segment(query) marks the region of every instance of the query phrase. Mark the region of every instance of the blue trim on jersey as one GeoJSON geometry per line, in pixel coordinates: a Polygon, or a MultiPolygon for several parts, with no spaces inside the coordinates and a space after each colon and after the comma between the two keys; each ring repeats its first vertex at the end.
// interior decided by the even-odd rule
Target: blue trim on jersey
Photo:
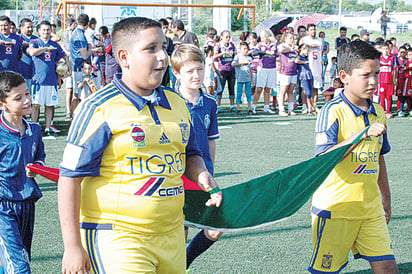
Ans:
{"type": "Polygon", "coordinates": [[[329,149],[334,146],[338,143],[339,123],[338,119],[335,120],[335,121],[329,128],[325,133],[327,138],[327,142],[323,144],[318,145],[317,143],[316,145],[316,137],[315,140],[315,156],[317,156],[322,153],[326,152],[329,149]]]}
{"type": "Polygon", "coordinates": [[[95,248],[96,254],[98,261],[99,269],[100,269],[102,274],[106,274],[103,263],[99,249],[98,240],[97,241],[99,232],[98,229],[95,234],[95,248]]]}
{"type": "MultiPolygon", "coordinates": [[[[140,111],[141,111],[148,102],[147,100],[140,96],[135,93],[129,89],[121,82],[122,74],[118,73],[116,74],[115,74],[112,82],[121,93],[140,111]]],[[[175,92],[174,91],[170,89],[163,86],[159,86],[159,87],[155,89],[156,94],[157,94],[156,98],[156,102],[152,104],[154,105],[158,105],[170,110],[172,108],[171,107],[167,98],[165,94],[164,89],[168,89],[173,92],[175,92]]]]}
{"type": "Polygon", "coordinates": [[[93,223],[81,222],[80,224],[80,228],[83,229],[87,229],[104,230],[113,230],[113,225],[111,224],[101,224],[93,223]]]}
{"type": "Polygon", "coordinates": [[[323,232],[326,222],[327,219],[325,218],[320,217],[318,218],[317,229],[317,239],[315,244],[314,251],[311,262],[311,265],[310,265],[308,270],[313,268],[314,265],[319,251],[320,243],[323,232]]]}
{"type": "Polygon", "coordinates": [[[74,136],[74,134],[78,133],[81,129],[83,134],[90,118],[93,114],[96,108],[106,102],[106,101],[119,94],[119,90],[118,92],[113,85],[108,85],[107,87],[92,95],[87,98],[81,106],[80,111],[75,115],[79,118],[75,118],[74,122],[71,127],[68,136],[67,141],[73,143],[82,137],[79,132],[78,136],[74,136]]]}
{"type": "Polygon", "coordinates": [[[326,210],[317,208],[313,206],[312,205],[311,212],[314,214],[320,217],[324,218],[331,219],[331,211],[326,210]]]}
{"type": "MultiPolygon", "coordinates": [[[[344,89],[339,95],[346,104],[349,105],[349,106],[355,115],[357,117],[365,113],[365,111],[353,104],[348,100],[344,94],[344,89]]],[[[367,111],[366,112],[368,114],[374,114],[376,117],[377,115],[373,102],[371,101],[373,100],[368,99],[366,99],[369,105],[369,107],[367,111]]]]}
{"type": "Polygon", "coordinates": [[[370,262],[382,261],[389,260],[395,260],[395,256],[391,254],[391,255],[373,256],[368,256],[362,255],[358,253],[354,255],[355,260],[356,259],[358,259],[362,258],[370,262]]]}
{"type": "Polygon", "coordinates": [[[339,268],[340,269],[334,272],[324,271],[319,271],[314,269],[310,267],[309,266],[308,271],[314,274],[321,274],[326,273],[331,274],[336,273],[336,274],[341,272],[343,268],[345,268],[347,266],[348,262],[345,263],[339,268]]]}
{"type": "Polygon", "coordinates": [[[322,107],[319,117],[316,124],[316,133],[323,132],[324,132],[327,130],[328,120],[329,110],[330,112],[331,107],[342,102],[342,100],[340,96],[338,94],[338,96],[334,98],[322,107]]]}
{"type": "Polygon", "coordinates": [[[96,261],[94,251],[94,235],[96,231],[97,230],[87,229],[85,232],[86,239],[86,243],[88,251],[91,267],[92,268],[94,273],[98,274],[99,273],[98,268],[97,264],[96,266],[96,261]]]}

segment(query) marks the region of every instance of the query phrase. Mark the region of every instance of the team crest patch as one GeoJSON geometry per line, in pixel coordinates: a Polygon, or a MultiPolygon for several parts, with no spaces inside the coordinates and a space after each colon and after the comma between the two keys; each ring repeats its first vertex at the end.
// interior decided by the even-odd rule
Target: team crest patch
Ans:
{"type": "Polygon", "coordinates": [[[324,254],[322,259],[322,263],[321,267],[325,269],[330,269],[332,264],[333,255],[328,254],[324,254]]]}
{"type": "Polygon", "coordinates": [[[132,124],[133,127],[131,131],[131,136],[133,140],[133,148],[141,148],[146,146],[146,138],[145,133],[141,126],[140,125],[132,124]]]}
{"type": "Polygon", "coordinates": [[[181,129],[182,139],[182,144],[188,144],[190,134],[190,130],[189,125],[188,123],[179,123],[180,131],[181,129]]]}
{"type": "Polygon", "coordinates": [[[316,134],[316,145],[319,145],[326,144],[328,140],[327,137],[326,133],[320,133],[316,134]]]}

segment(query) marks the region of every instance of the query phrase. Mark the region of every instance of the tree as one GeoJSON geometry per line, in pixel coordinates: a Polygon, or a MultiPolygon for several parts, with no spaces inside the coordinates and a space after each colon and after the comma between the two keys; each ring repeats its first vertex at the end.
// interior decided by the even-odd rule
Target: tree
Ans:
{"type": "Polygon", "coordinates": [[[291,0],[287,6],[288,11],[299,12],[314,12],[326,14],[330,14],[332,12],[333,4],[333,0],[326,0],[322,1],[316,0],[291,0]]]}
{"type": "Polygon", "coordinates": [[[16,7],[15,2],[11,0],[4,0],[0,1],[0,10],[11,9],[15,9],[16,7]]]}

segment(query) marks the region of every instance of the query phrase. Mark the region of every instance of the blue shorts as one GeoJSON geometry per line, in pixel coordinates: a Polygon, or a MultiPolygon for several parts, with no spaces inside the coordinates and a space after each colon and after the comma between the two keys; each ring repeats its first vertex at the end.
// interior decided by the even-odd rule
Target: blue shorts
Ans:
{"type": "Polygon", "coordinates": [[[34,200],[16,201],[17,202],[0,199],[0,260],[6,273],[30,273],[30,264],[31,248],[34,224],[35,210],[34,200]]]}

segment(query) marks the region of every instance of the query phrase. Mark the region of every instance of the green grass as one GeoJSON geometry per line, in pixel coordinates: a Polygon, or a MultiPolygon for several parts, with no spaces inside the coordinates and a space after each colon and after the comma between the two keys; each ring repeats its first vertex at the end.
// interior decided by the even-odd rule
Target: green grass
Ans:
{"type": "MultiPolygon", "coordinates": [[[[262,115],[252,116],[240,115],[224,112],[219,118],[221,138],[217,142],[216,165],[216,179],[221,187],[228,187],[308,159],[313,156],[315,118],[305,116],[285,117],[262,115]]],[[[290,218],[282,222],[259,229],[234,233],[225,233],[218,242],[192,264],[190,273],[305,273],[311,256],[312,245],[311,230],[310,203],[307,204],[290,218]]],[[[386,157],[386,161],[392,193],[392,220],[389,225],[394,251],[402,273],[412,273],[412,219],[410,194],[412,190],[410,180],[412,173],[410,168],[412,151],[412,118],[395,118],[388,121],[389,139],[393,149],[386,157]]],[[[45,196],[37,203],[35,231],[32,252],[32,273],[60,273],[63,248],[58,217],[56,184],[38,176],[38,182],[45,196]]],[[[45,140],[47,156],[46,161],[49,166],[58,167],[65,144],[65,138],[63,134],[55,140],[45,140]]],[[[372,273],[368,263],[363,260],[354,260],[350,257],[349,265],[344,269],[344,273],[372,273]]],[[[65,108],[61,107],[56,110],[56,126],[67,131],[69,124],[64,121],[65,108]]],[[[199,230],[190,229],[189,241],[199,230]]],[[[64,94],[61,90],[61,106],[64,105],[64,94]]],[[[225,98],[223,106],[227,107],[228,102],[225,98]]]]}

